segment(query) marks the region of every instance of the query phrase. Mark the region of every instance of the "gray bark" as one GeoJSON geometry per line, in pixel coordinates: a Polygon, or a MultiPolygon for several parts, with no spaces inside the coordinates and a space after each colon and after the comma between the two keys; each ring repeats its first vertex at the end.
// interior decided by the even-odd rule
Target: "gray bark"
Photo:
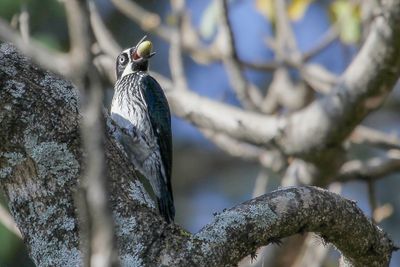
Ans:
{"type": "MultiPolygon", "coordinates": [[[[249,201],[217,215],[214,221],[197,233],[192,235],[175,224],[167,225],[155,211],[154,204],[144,189],[140,176],[131,165],[113,138],[113,132],[118,130],[107,117],[105,153],[109,183],[110,201],[116,233],[117,245],[122,266],[231,266],[260,246],[276,242],[281,238],[299,233],[316,232],[327,242],[333,243],[353,266],[388,266],[394,246],[385,233],[367,219],[353,202],[327,191],[313,187],[303,187],[282,189],[249,201]]],[[[23,236],[32,258],[38,266],[77,266],[81,264],[82,256],[79,248],[79,228],[75,206],[75,192],[84,168],[82,164],[85,153],[82,151],[79,130],[79,96],[73,85],[63,79],[36,67],[27,59],[19,54],[11,45],[1,44],[0,49],[0,145],[0,186],[8,198],[9,208],[23,236]]]]}

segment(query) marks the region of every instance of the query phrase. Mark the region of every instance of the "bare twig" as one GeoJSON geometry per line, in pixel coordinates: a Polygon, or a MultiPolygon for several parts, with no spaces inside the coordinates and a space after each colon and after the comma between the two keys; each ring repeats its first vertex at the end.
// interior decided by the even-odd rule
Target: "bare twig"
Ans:
{"type": "Polygon", "coordinates": [[[394,211],[394,209],[392,205],[388,203],[378,207],[374,210],[373,217],[377,223],[379,223],[392,215],[394,211]]]}
{"type": "Polygon", "coordinates": [[[293,31],[291,25],[290,20],[287,13],[287,8],[286,1],[275,1],[276,25],[276,40],[275,52],[277,53],[278,61],[287,59],[289,61],[300,62],[300,58],[301,60],[299,49],[297,48],[296,39],[293,31]]]}
{"type": "Polygon", "coordinates": [[[269,176],[266,169],[264,168],[260,168],[260,170],[257,176],[254,186],[252,194],[252,198],[255,198],[265,194],[267,192],[267,188],[269,177],[269,176]]]}
{"type": "Polygon", "coordinates": [[[248,68],[260,71],[271,72],[276,70],[281,64],[280,64],[277,62],[273,61],[265,63],[255,62],[250,62],[242,60],[240,60],[241,65],[247,68],[248,68]]]}
{"type": "Polygon", "coordinates": [[[285,187],[292,186],[306,185],[317,184],[321,185],[319,170],[314,164],[310,163],[298,158],[290,159],[290,164],[281,180],[281,186],[285,187]]]}
{"type": "Polygon", "coordinates": [[[111,33],[107,28],[98,12],[95,2],[92,0],[89,1],[90,20],[93,32],[98,43],[103,52],[109,55],[115,59],[120,52],[121,48],[111,33]]]}
{"type": "Polygon", "coordinates": [[[360,125],[354,130],[350,136],[350,140],[355,143],[360,144],[364,144],[372,146],[379,147],[385,149],[396,149],[400,150],[400,140],[398,136],[394,134],[388,134],[383,132],[366,126],[360,125]]]}
{"type": "Polygon", "coordinates": [[[187,85],[182,54],[183,30],[183,20],[185,19],[184,6],[184,0],[171,0],[172,8],[177,21],[177,30],[173,31],[171,40],[170,45],[169,60],[172,77],[177,89],[187,90],[188,86],[187,85]]]}
{"type": "Polygon", "coordinates": [[[22,39],[28,44],[30,41],[30,34],[29,19],[29,15],[26,4],[23,4],[21,8],[21,12],[19,16],[19,28],[21,35],[22,39]]]}
{"type": "Polygon", "coordinates": [[[103,142],[104,124],[102,114],[103,95],[100,81],[96,82],[94,81],[100,77],[93,73],[89,73],[89,77],[91,84],[89,89],[86,95],[88,102],[83,108],[82,133],[85,149],[87,151],[88,159],[86,171],[82,185],[85,197],[87,209],[82,211],[88,216],[88,224],[87,228],[89,231],[90,244],[89,248],[90,266],[117,266],[117,253],[115,249],[114,232],[114,227],[108,205],[108,191],[105,189],[109,186],[105,174],[104,153],[103,142]]]}
{"type": "Polygon", "coordinates": [[[11,19],[9,25],[12,29],[16,30],[18,28],[19,20],[19,14],[14,14],[11,19]]]}
{"type": "Polygon", "coordinates": [[[276,61],[283,63],[281,64],[274,73],[273,80],[269,87],[266,95],[262,103],[262,110],[264,113],[271,114],[277,112],[282,106],[287,112],[291,113],[304,107],[311,102],[312,96],[310,88],[301,83],[296,83],[292,82],[289,72],[289,66],[293,66],[296,68],[302,68],[302,63],[300,54],[287,12],[286,1],[274,1],[276,18],[275,31],[275,37],[273,49],[275,53],[276,61]]]}
{"type": "MultiPolygon", "coordinates": [[[[154,33],[164,40],[170,43],[174,41],[172,37],[175,30],[161,23],[160,17],[156,14],[148,11],[133,1],[121,0],[114,0],[112,1],[118,10],[134,21],[145,31],[149,31],[154,33]]],[[[202,64],[206,64],[221,60],[221,54],[218,48],[214,45],[207,47],[203,45],[197,33],[189,23],[184,23],[185,30],[181,40],[182,49],[189,53],[194,60],[202,64]]],[[[242,63],[248,67],[264,71],[271,71],[276,67],[277,63],[273,62],[269,63],[256,63],[244,62],[242,63]]]]}
{"type": "Polygon", "coordinates": [[[256,146],[238,141],[224,134],[214,132],[208,129],[200,130],[209,139],[213,141],[216,145],[224,151],[228,153],[229,155],[252,161],[258,161],[262,153],[267,152],[256,146]]]}
{"type": "MultiPolygon", "coordinates": [[[[152,32],[156,34],[164,40],[170,43],[174,42],[174,38],[172,38],[174,30],[169,27],[162,24],[160,17],[156,14],[148,11],[134,2],[125,0],[113,0],[114,5],[123,13],[137,23],[143,30],[152,32]]],[[[181,44],[182,50],[185,50],[197,63],[206,64],[221,60],[222,54],[214,44],[206,48],[202,43],[197,33],[189,23],[184,23],[185,28],[184,33],[181,37],[181,44]]],[[[273,61],[265,63],[250,62],[238,59],[239,63],[245,67],[261,71],[274,71],[280,64],[279,62],[273,61]]],[[[285,59],[284,62],[290,66],[298,66],[298,64],[289,59],[285,59]]]]}
{"type": "MultiPolygon", "coordinates": [[[[268,62],[251,62],[244,60],[240,59],[241,64],[245,67],[256,70],[266,72],[271,72],[277,69],[277,68],[285,66],[293,68],[300,68],[301,66],[301,62],[297,59],[293,57],[294,58],[284,55],[287,57],[283,58],[279,58],[278,60],[272,60],[268,62]]],[[[279,50],[278,44],[274,44],[276,45],[273,45],[273,50],[275,51],[279,50]]]]}
{"type": "Polygon", "coordinates": [[[105,173],[104,138],[104,120],[102,112],[103,94],[100,77],[92,63],[92,57],[90,53],[91,41],[91,37],[89,1],[74,0],[70,0],[65,2],[66,11],[70,36],[72,61],[77,71],[74,76],[74,80],[80,89],[83,96],[82,107],[83,116],[81,124],[82,137],[85,150],[87,153],[87,164],[81,185],[81,195],[83,195],[85,203],[79,206],[82,217],[86,217],[86,220],[81,220],[82,228],[88,231],[87,236],[90,240],[83,249],[87,249],[85,262],[88,266],[105,267],[118,266],[118,254],[116,250],[114,236],[114,226],[108,204],[108,182],[105,173]]]}
{"type": "Polygon", "coordinates": [[[116,7],[121,12],[134,21],[139,25],[146,31],[153,32],[166,41],[170,42],[172,41],[171,34],[171,29],[167,27],[161,23],[161,18],[156,14],[148,11],[137,4],[133,1],[125,0],[111,0],[116,7]]]}
{"type": "MultiPolygon", "coordinates": [[[[76,81],[85,74],[89,65],[91,64],[90,59],[90,48],[91,44],[90,31],[90,23],[87,23],[89,14],[90,13],[84,14],[82,10],[86,4],[86,1],[76,0],[66,1],[64,3],[65,7],[70,41],[70,59],[73,69],[72,78],[76,81]]],[[[82,89],[82,83],[80,86],[82,89]]]]}
{"type": "MultiPolygon", "coordinates": [[[[154,33],[167,42],[171,43],[172,54],[176,53],[176,42],[180,42],[180,50],[184,49],[190,54],[193,59],[200,63],[204,64],[212,62],[220,59],[220,52],[213,46],[207,48],[202,45],[195,31],[185,17],[183,17],[182,26],[181,30],[185,33],[180,35],[177,30],[162,24],[160,17],[156,14],[148,11],[133,1],[121,0],[112,0],[117,9],[134,21],[145,31],[149,31],[154,33]]],[[[174,0],[174,4],[179,3],[174,0]]]]}
{"type": "Polygon", "coordinates": [[[344,182],[354,180],[362,180],[366,181],[379,179],[392,173],[399,172],[400,170],[400,155],[399,151],[394,150],[389,152],[384,156],[380,157],[376,157],[363,162],[359,160],[353,160],[348,162],[344,164],[339,172],[338,176],[336,177],[337,181],[344,182]]]}
{"type": "Polygon", "coordinates": [[[257,110],[261,103],[261,93],[254,86],[249,83],[243,73],[243,68],[239,60],[231,24],[229,18],[228,4],[227,0],[219,1],[220,5],[221,14],[220,19],[220,33],[219,38],[220,42],[221,52],[223,56],[222,59],[226,67],[229,78],[230,83],[236,94],[239,100],[245,108],[253,110],[257,110]]]}
{"type": "Polygon", "coordinates": [[[306,62],[307,61],[308,61],[313,57],[319,54],[331,44],[338,38],[339,34],[337,27],[335,24],[331,26],[330,27],[323,35],[316,45],[308,51],[302,54],[302,61],[306,62]]]}
{"type": "Polygon", "coordinates": [[[326,68],[319,64],[313,63],[308,63],[303,65],[300,69],[300,74],[303,79],[311,88],[317,92],[324,94],[328,94],[334,87],[339,81],[339,77],[338,77],[326,69],[326,68]]]}

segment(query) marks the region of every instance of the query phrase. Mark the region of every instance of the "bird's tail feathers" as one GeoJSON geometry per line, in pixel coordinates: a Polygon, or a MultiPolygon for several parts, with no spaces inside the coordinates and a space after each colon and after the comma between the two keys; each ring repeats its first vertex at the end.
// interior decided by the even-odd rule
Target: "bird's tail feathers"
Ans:
{"type": "Polygon", "coordinates": [[[169,192],[163,190],[161,193],[161,197],[157,199],[158,206],[160,213],[165,219],[168,223],[170,223],[174,221],[175,214],[175,210],[173,201],[172,196],[169,192]]]}

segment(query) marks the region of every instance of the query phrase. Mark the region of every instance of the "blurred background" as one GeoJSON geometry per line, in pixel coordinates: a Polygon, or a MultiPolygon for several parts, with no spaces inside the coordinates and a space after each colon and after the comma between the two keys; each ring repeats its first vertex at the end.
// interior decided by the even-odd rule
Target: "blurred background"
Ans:
{"type": "MultiPolygon", "coordinates": [[[[176,209],[176,222],[191,232],[196,232],[213,219],[213,213],[219,212],[251,198],[259,192],[268,192],[281,186],[281,176],[261,166],[259,162],[231,156],[216,146],[194,127],[182,119],[173,117],[174,152],[173,185],[176,209]]],[[[288,3],[288,14],[296,39],[298,49],[302,52],[309,51],[322,41],[327,41],[325,47],[311,58],[310,62],[319,64],[330,73],[340,76],[359,49],[366,31],[363,27],[363,11],[358,1],[294,0],[288,3]]],[[[270,0],[230,0],[230,18],[235,38],[238,56],[246,62],[269,62],[276,58],[269,41],[275,34],[276,18],[270,0]]],[[[55,50],[68,51],[69,47],[68,32],[63,5],[60,1],[50,0],[0,0],[0,17],[16,25],[21,13],[28,14],[31,38],[36,40],[55,50]]],[[[103,20],[122,47],[131,47],[146,33],[153,43],[156,53],[151,62],[150,69],[171,78],[170,66],[164,63],[169,60],[169,45],[157,35],[143,31],[139,26],[116,9],[111,0],[96,0],[96,5],[103,20]]],[[[235,105],[240,105],[231,86],[224,66],[219,62],[204,63],[185,54],[183,58],[188,86],[201,95],[235,105]]],[[[400,245],[400,174],[395,173],[377,181],[376,188],[377,203],[386,207],[386,214],[379,224],[392,238],[396,243],[400,245]]],[[[217,32],[218,8],[214,1],[204,0],[200,1],[186,0],[186,8],[192,25],[205,44],[212,44],[217,32]]],[[[397,88],[390,96],[383,107],[368,117],[363,124],[396,136],[400,130],[400,92],[397,88]]],[[[0,267],[33,266],[20,239],[0,223],[0,267]]],[[[345,197],[355,200],[366,214],[371,214],[366,183],[360,182],[343,183],[342,193],[345,197]]],[[[167,25],[174,25],[174,14],[169,1],[144,0],[135,2],[147,10],[159,15],[162,21],[167,25]]],[[[273,73],[246,68],[245,73],[247,79],[266,92],[273,80],[273,73]]],[[[366,159],[381,154],[380,150],[360,145],[352,144],[348,158],[366,159]]],[[[322,266],[338,266],[338,254],[331,249],[322,266]]],[[[393,254],[391,266],[400,266],[400,252],[393,254]]],[[[113,94],[112,86],[108,87],[105,104],[108,108],[113,94]]],[[[295,69],[289,72],[291,82],[299,81],[299,74],[295,69]]],[[[315,236],[315,246],[321,245],[321,241],[315,236]]],[[[1,198],[1,205],[6,206],[5,198],[1,198]]],[[[249,261],[242,266],[253,264],[249,261]]]]}

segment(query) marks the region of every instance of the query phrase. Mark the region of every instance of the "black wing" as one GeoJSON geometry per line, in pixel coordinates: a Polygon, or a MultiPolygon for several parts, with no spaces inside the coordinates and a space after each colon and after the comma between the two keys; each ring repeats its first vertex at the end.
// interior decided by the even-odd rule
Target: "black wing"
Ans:
{"type": "Polygon", "coordinates": [[[171,118],[170,111],[166,97],[161,87],[156,80],[149,75],[145,75],[142,79],[141,83],[143,96],[148,108],[149,116],[154,133],[157,139],[157,142],[160,149],[161,158],[163,163],[166,176],[165,180],[168,192],[164,192],[166,199],[161,199],[161,201],[167,201],[161,206],[168,205],[162,208],[163,209],[168,207],[169,211],[166,212],[173,218],[174,214],[173,199],[171,183],[172,155],[172,145],[171,122],[171,118]]]}

